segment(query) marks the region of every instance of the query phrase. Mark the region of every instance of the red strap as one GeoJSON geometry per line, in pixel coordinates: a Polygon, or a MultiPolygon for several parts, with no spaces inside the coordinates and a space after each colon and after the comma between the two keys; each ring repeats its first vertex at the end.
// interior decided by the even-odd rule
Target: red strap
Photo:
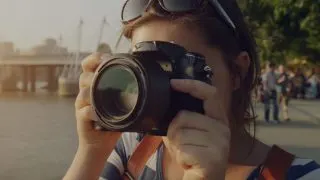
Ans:
{"type": "Polygon", "coordinates": [[[138,179],[138,178],[146,164],[148,160],[156,151],[162,142],[162,137],[158,136],[152,136],[146,135],[139,144],[131,156],[128,162],[127,166],[128,172],[124,175],[128,177],[125,178],[134,179],[138,179]]]}
{"type": "Polygon", "coordinates": [[[295,156],[285,151],[277,146],[273,146],[269,153],[267,158],[264,164],[264,166],[261,173],[259,177],[259,180],[285,180],[288,170],[290,167],[295,157],[295,156]]]}

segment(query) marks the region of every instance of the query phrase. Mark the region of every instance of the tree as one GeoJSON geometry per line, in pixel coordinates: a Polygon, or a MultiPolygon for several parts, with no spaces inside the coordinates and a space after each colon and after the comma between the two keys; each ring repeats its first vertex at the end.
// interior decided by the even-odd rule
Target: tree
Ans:
{"type": "Polygon", "coordinates": [[[289,59],[305,57],[309,60],[315,62],[320,60],[320,4],[312,0],[239,0],[239,3],[246,17],[247,21],[253,32],[260,50],[260,59],[267,60],[274,59],[279,62],[289,59]]]}

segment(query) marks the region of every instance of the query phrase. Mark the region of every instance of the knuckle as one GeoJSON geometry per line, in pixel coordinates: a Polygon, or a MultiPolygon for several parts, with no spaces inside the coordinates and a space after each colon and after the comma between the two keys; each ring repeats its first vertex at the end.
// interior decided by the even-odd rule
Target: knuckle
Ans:
{"type": "Polygon", "coordinates": [[[75,104],[76,109],[80,109],[87,105],[90,105],[91,104],[90,99],[90,93],[91,89],[88,87],[83,87],[85,88],[81,88],[78,94],[76,99],[75,104]]]}
{"type": "Polygon", "coordinates": [[[92,110],[90,106],[86,106],[76,111],[76,116],[78,121],[86,121],[91,120],[91,118],[92,110]]]}
{"type": "Polygon", "coordinates": [[[90,95],[91,89],[90,87],[85,87],[81,89],[83,99],[88,100],[90,99],[90,95]]]}
{"type": "Polygon", "coordinates": [[[92,62],[92,54],[89,55],[83,59],[83,61],[81,63],[82,68],[84,69],[88,66],[86,65],[89,64],[91,60],[92,62]]]}
{"type": "Polygon", "coordinates": [[[93,67],[97,65],[99,61],[101,55],[98,53],[94,53],[90,55],[85,58],[84,59],[81,64],[83,71],[93,71],[91,70],[92,68],[90,67],[93,67]]]}
{"type": "Polygon", "coordinates": [[[81,74],[79,80],[79,84],[80,88],[86,87],[90,87],[92,83],[93,79],[94,73],[89,72],[85,72],[81,74]]]}
{"type": "Polygon", "coordinates": [[[81,91],[82,91],[81,88],[76,98],[74,105],[77,110],[80,109],[79,106],[80,103],[82,98],[81,91]]]}
{"type": "Polygon", "coordinates": [[[80,74],[79,81],[79,87],[82,88],[83,87],[83,83],[85,78],[86,73],[84,72],[80,74]]]}

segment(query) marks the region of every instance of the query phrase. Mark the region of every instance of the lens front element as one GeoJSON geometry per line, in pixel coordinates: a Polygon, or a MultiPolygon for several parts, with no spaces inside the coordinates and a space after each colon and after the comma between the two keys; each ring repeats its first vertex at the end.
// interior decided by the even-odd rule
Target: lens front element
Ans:
{"type": "Polygon", "coordinates": [[[121,120],[132,112],[137,103],[138,99],[139,89],[138,83],[134,73],[128,67],[121,65],[113,65],[103,70],[97,84],[95,92],[97,96],[96,97],[97,104],[102,114],[106,115],[108,117],[112,117],[113,120],[121,120]]]}

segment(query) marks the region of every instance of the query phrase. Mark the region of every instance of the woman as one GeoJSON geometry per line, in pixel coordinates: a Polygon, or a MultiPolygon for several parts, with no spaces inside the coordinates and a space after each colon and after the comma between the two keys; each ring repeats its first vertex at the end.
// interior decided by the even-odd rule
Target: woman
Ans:
{"type": "MultiPolygon", "coordinates": [[[[212,79],[214,86],[193,80],[174,80],[170,83],[175,90],[187,93],[204,101],[205,115],[185,111],[179,112],[170,125],[167,136],[163,138],[163,143],[155,154],[151,156],[140,176],[141,180],[150,179],[220,179],[256,179],[259,175],[259,171],[263,166],[268,153],[271,148],[267,145],[257,140],[247,132],[246,126],[254,120],[255,115],[250,109],[252,90],[255,86],[258,75],[258,62],[254,42],[249,33],[237,4],[232,0],[221,1],[222,8],[214,1],[207,1],[196,7],[198,1],[177,0],[149,1],[141,1],[129,0],[124,6],[125,35],[131,40],[132,45],[144,41],[160,41],[175,42],[190,51],[199,53],[205,56],[207,64],[213,69],[214,75],[212,79]],[[182,10],[189,13],[181,13],[182,10]],[[194,6],[193,10],[190,6],[194,6]]],[[[95,119],[95,115],[92,111],[89,94],[93,74],[99,63],[100,55],[96,54],[87,58],[83,63],[84,72],[81,77],[80,84],[81,89],[75,104],[79,139],[79,147],[73,162],[64,179],[99,179],[120,179],[127,165],[128,159],[142,137],[136,133],[125,133],[103,132],[93,128],[92,123],[95,119]]],[[[316,179],[320,178],[319,166],[313,161],[296,158],[288,172],[288,177],[294,179],[305,177],[316,179]],[[311,163],[312,168],[304,166],[311,163]]]]}
{"type": "Polygon", "coordinates": [[[307,89],[307,93],[306,94],[307,98],[311,99],[315,99],[317,97],[318,93],[318,86],[320,82],[320,81],[317,76],[316,72],[316,68],[312,68],[310,76],[309,76],[307,81],[310,85],[311,86],[305,89],[307,89]]]}
{"type": "Polygon", "coordinates": [[[289,76],[287,73],[284,65],[279,65],[278,70],[277,84],[278,90],[277,88],[278,93],[277,98],[278,96],[278,102],[281,106],[283,118],[286,121],[290,121],[288,110],[289,98],[292,87],[289,77],[289,76]]]}

